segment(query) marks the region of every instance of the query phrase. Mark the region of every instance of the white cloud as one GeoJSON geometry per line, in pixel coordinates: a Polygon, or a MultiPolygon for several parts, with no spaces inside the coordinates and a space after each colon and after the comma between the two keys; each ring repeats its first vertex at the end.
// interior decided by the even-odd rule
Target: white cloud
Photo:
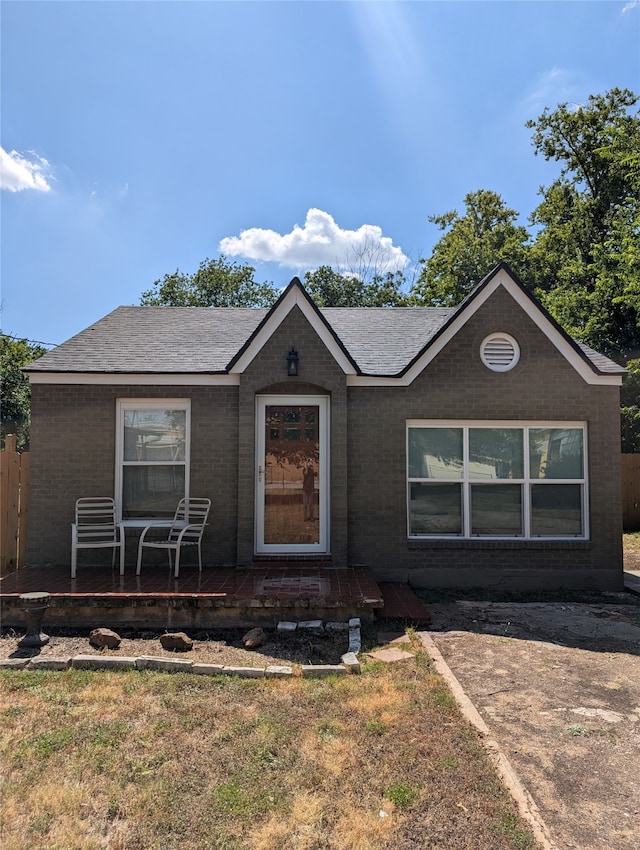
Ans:
{"type": "Polygon", "coordinates": [[[640,0],[629,0],[625,5],[622,10],[622,14],[624,14],[629,11],[638,6],[640,0]]]}
{"type": "Polygon", "coordinates": [[[342,230],[330,214],[321,210],[313,208],[308,210],[303,228],[296,224],[290,233],[280,234],[272,230],[260,228],[252,228],[242,231],[239,236],[223,238],[218,246],[222,253],[232,256],[238,256],[257,261],[276,262],[284,267],[300,270],[314,269],[321,265],[328,265],[341,270],[351,270],[363,267],[373,267],[380,272],[403,270],[410,260],[399,247],[394,246],[391,238],[383,236],[381,228],[375,225],[363,224],[356,230],[342,230]]]}
{"type": "Polygon", "coordinates": [[[14,150],[8,152],[0,147],[0,188],[13,192],[17,192],[27,189],[47,192],[51,189],[48,179],[47,172],[49,165],[47,160],[30,151],[33,159],[29,160],[14,150]]]}

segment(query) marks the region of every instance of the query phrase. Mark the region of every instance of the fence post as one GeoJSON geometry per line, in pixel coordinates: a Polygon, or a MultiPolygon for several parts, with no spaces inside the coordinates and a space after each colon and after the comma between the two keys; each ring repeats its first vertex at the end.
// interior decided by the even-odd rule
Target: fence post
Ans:
{"type": "MultiPolygon", "coordinates": [[[[7,435],[5,439],[5,448],[0,455],[0,575],[11,572],[24,565],[26,558],[26,526],[21,525],[21,503],[24,507],[25,519],[28,500],[28,475],[22,473],[22,454],[17,452],[17,443],[15,435],[7,435]]],[[[28,471],[28,460],[25,466],[28,471]]]]}

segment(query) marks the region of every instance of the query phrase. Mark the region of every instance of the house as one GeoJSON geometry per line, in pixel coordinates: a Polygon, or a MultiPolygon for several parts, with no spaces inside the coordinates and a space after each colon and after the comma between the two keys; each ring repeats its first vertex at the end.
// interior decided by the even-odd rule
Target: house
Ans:
{"type": "Polygon", "coordinates": [[[77,497],[115,494],[118,511],[132,537],[151,519],[169,517],[182,495],[209,496],[214,504],[202,551],[206,565],[247,567],[259,560],[315,560],[339,567],[368,566],[378,581],[409,581],[413,586],[622,589],[619,412],[619,389],[624,369],[567,335],[502,263],[456,308],[317,308],[295,278],[271,309],[121,307],[27,367],[32,389],[30,565],[69,563],[69,526],[77,497]]]}

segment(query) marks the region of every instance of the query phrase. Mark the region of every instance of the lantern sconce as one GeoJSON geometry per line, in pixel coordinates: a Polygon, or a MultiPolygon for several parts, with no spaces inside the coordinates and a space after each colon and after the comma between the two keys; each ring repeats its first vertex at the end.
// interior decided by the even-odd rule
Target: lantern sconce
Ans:
{"type": "Polygon", "coordinates": [[[292,347],[289,352],[287,356],[287,375],[290,377],[298,377],[298,361],[299,359],[297,351],[292,347]]]}

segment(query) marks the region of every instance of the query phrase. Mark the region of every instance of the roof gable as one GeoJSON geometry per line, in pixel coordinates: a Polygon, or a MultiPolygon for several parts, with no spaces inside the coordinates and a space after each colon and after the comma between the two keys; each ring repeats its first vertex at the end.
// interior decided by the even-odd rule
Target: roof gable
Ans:
{"type": "Polygon", "coordinates": [[[624,369],[611,369],[613,362],[573,340],[533,296],[505,263],[501,263],[484,278],[434,334],[422,350],[397,376],[403,385],[409,385],[445,347],[469,320],[491,297],[499,287],[503,287],[582,378],[588,383],[619,383],[624,369]]]}
{"type": "Polygon", "coordinates": [[[318,309],[302,285],[297,276],[291,282],[274,305],[227,366],[229,373],[240,373],[244,371],[261,350],[271,336],[294,307],[298,307],[345,374],[350,375],[359,374],[358,366],[328,321],[318,309]]]}

